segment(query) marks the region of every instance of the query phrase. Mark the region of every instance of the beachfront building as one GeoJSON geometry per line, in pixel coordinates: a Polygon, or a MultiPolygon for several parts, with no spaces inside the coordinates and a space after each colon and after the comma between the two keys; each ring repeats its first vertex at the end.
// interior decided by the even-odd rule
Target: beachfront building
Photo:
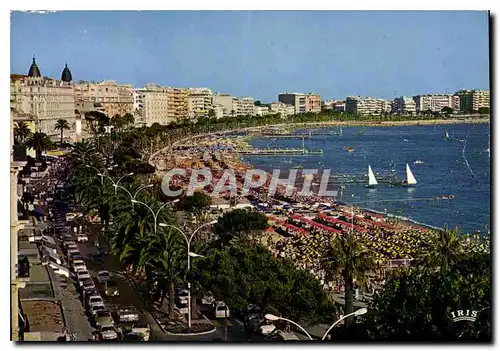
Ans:
{"type": "Polygon", "coordinates": [[[262,105],[258,106],[254,106],[254,111],[253,115],[258,116],[264,116],[270,114],[271,114],[270,107],[267,105],[262,105]]]}
{"type": "Polygon", "coordinates": [[[456,94],[459,98],[460,111],[467,112],[477,111],[483,107],[490,107],[490,95],[489,91],[473,90],[461,90],[456,92],[456,94]]]}
{"type": "Polygon", "coordinates": [[[174,120],[169,119],[168,109],[169,97],[168,88],[160,86],[156,84],[147,84],[145,88],[134,90],[134,109],[135,107],[134,115],[137,120],[136,123],[140,125],[150,126],[155,123],[166,125],[174,120]]]}
{"type": "Polygon", "coordinates": [[[453,109],[457,108],[458,97],[451,94],[427,94],[423,95],[419,95],[412,97],[415,102],[416,112],[419,113],[426,111],[439,112],[445,107],[448,107],[453,109]]]}
{"type": "Polygon", "coordinates": [[[283,117],[289,116],[294,114],[295,112],[295,108],[293,105],[282,103],[284,102],[272,102],[269,107],[270,107],[270,113],[275,114],[279,114],[283,117]]]}
{"type": "MultiPolygon", "coordinates": [[[[212,101],[212,91],[207,88],[189,88],[188,97],[188,117],[192,119],[196,120],[203,117],[208,117],[209,111],[214,109],[212,101]]],[[[216,114],[217,117],[217,111],[216,114]]]]}
{"type": "Polygon", "coordinates": [[[213,104],[212,107],[213,105],[212,110],[213,108],[215,118],[219,119],[225,117],[223,116],[227,116],[227,112],[223,105],[217,104],[213,104]]]}
{"type": "Polygon", "coordinates": [[[244,116],[248,115],[250,116],[254,115],[254,107],[255,107],[254,103],[254,99],[249,97],[244,97],[246,98],[233,98],[233,110],[235,111],[235,115],[238,116],[244,116]]]}
{"type": "Polygon", "coordinates": [[[351,96],[346,98],[345,111],[349,113],[362,115],[373,114],[379,114],[383,113],[390,112],[392,108],[392,103],[388,100],[378,98],[366,97],[359,97],[351,96]]]}
{"type": "Polygon", "coordinates": [[[133,89],[131,85],[119,84],[114,81],[110,80],[101,82],[80,81],[75,84],[75,100],[76,108],[82,116],[87,112],[91,110],[97,110],[104,113],[111,118],[117,114],[122,116],[128,113],[133,113],[134,105],[134,100],[133,89]]]}
{"type": "Polygon", "coordinates": [[[321,102],[321,110],[324,111],[333,110],[333,107],[336,100],[332,99],[330,100],[325,100],[321,102]]]}
{"type": "Polygon", "coordinates": [[[179,121],[183,119],[188,118],[188,103],[189,89],[184,88],[166,87],[167,95],[167,117],[169,121],[179,121]]]}
{"type": "Polygon", "coordinates": [[[294,114],[311,112],[316,113],[321,112],[321,99],[319,94],[309,93],[297,93],[280,93],[278,96],[278,101],[286,104],[294,106],[294,114]]]}
{"type": "Polygon", "coordinates": [[[218,93],[214,95],[213,96],[212,102],[214,106],[216,105],[220,106],[220,108],[223,112],[223,117],[230,116],[235,116],[236,112],[233,107],[233,96],[226,94],[222,93],[218,93]]]}
{"type": "Polygon", "coordinates": [[[336,101],[333,105],[333,110],[337,112],[345,112],[346,108],[346,102],[344,101],[336,101]]]}
{"type": "Polygon", "coordinates": [[[15,114],[32,117],[36,127],[36,131],[45,133],[49,135],[59,135],[59,131],[54,129],[56,123],[58,119],[65,119],[72,127],[75,121],[75,97],[74,86],[71,80],[71,73],[66,65],[63,71],[62,77],[65,80],[58,80],[42,76],[34,58],[27,75],[12,74],[10,78],[11,98],[11,106],[15,114]]]}
{"type": "Polygon", "coordinates": [[[396,98],[395,98],[392,104],[392,112],[397,114],[408,115],[415,115],[416,113],[416,104],[414,100],[410,97],[400,96],[402,97],[396,98]]]}

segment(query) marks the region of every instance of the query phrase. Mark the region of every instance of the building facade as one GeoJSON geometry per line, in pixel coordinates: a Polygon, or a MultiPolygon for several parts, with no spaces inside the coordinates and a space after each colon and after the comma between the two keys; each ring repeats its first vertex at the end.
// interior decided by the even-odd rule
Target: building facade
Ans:
{"type": "Polygon", "coordinates": [[[213,96],[213,105],[218,105],[219,109],[223,111],[223,116],[236,116],[236,110],[234,110],[233,102],[233,98],[231,95],[227,94],[218,93],[213,96]]]}
{"type": "Polygon", "coordinates": [[[135,109],[134,113],[135,123],[139,125],[151,126],[152,124],[157,123],[165,125],[173,121],[169,117],[168,111],[169,97],[168,89],[155,84],[149,84],[144,88],[135,90],[133,95],[134,99],[133,105],[135,109]]]}
{"type": "Polygon", "coordinates": [[[37,131],[53,136],[60,134],[54,127],[58,119],[65,119],[72,128],[75,122],[75,99],[73,83],[41,77],[12,75],[10,87],[11,89],[11,105],[15,115],[20,115],[29,116],[33,118],[37,131]]]}
{"type": "Polygon", "coordinates": [[[246,97],[244,98],[233,98],[233,110],[235,111],[235,115],[238,116],[244,116],[248,115],[250,116],[254,115],[254,102],[253,98],[246,97]]]}
{"type": "Polygon", "coordinates": [[[455,93],[459,98],[459,102],[460,110],[464,112],[468,112],[477,111],[483,107],[490,107],[490,95],[489,91],[473,90],[461,90],[455,93]]]}
{"type": "Polygon", "coordinates": [[[416,113],[416,104],[413,98],[409,97],[401,96],[403,97],[395,98],[392,105],[392,112],[397,114],[410,115],[415,115],[416,113]]]}
{"type": "Polygon", "coordinates": [[[345,111],[349,113],[364,115],[369,114],[378,114],[383,113],[390,112],[392,108],[392,103],[388,100],[383,99],[368,97],[356,97],[352,96],[346,98],[345,111]]]}
{"type": "Polygon", "coordinates": [[[188,95],[188,114],[189,118],[197,120],[198,118],[207,117],[209,116],[209,112],[214,109],[212,101],[212,91],[207,88],[190,88],[188,95]]]}
{"type": "Polygon", "coordinates": [[[295,107],[292,105],[281,102],[274,102],[270,104],[270,112],[274,114],[279,114],[283,117],[289,116],[294,114],[295,112],[295,107]]]}
{"type": "Polygon", "coordinates": [[[267,115],[271,113],[270,108],[268,105],[262,105],[258,106],[254,106],[254,111],[253,115],[258,116],[263,116],[267,115]]]}
{"type": "Polygon", "coordinates": [[[92,82],[81,81],[75,84],[75,100],[76,108],[82,115],[86,112],[88,112],[87,108],[93,108],[102,112],[111,118],[117,114],[122,116],[127,113],[133,113],[134,101],[133,89],[131,85],[118,84],[114,81],[92,82]]]}
{"type": "Polygon", "coordinates": [[[169,121],[179,121],[188,118],[188,103],[189,89],[179,88],[167,87],[167,115],[169,121]]]}
{"type": "Polygon", "coordinates": [[[426,111],[439,112],[445,107],[453,108],[456,109],[457,105],[457,97],[451,94],[427,94],[425,95],[418,95],[413,97],[417,113],[420,113],[426,111]]]}
{"type": "Polygon", "coordinates": [[[282,93],[278,95],[278,101],[286,104],[294,106],[294,112],[295,114],[311,112],[316,113],[321,112],[321,100],[320,95],[311,93],[307,94],[303,93],[282,93]]]}

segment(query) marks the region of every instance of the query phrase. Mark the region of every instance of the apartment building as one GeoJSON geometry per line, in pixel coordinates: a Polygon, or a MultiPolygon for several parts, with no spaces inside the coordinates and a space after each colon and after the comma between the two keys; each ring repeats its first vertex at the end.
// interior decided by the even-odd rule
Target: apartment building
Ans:
{"type": "Polygon", "coordinates": [[[368,97],[356,97],[352,96],[346,98],[345,109],[346,112],[356,114],[378,114],[388,112],[390,112],[392,108],[392,103],[388,100],[383,99],[368,97]]]}
{"type": "Polygon", "coordinates": [[[213,109],[215,118],[220,119],[218,118],[222,118],[229,115],[228,114],[228,113],[224,106],[223,106],[219,104],[213,104],[213,109]]]}
{"type": "Polygon", "coordinates": [[[11,93],[11,105],[14,115],[19,115],[30,116],[34,120],[36,131],[42,132],[51,135],[58,135],[60,132],[54,129],[56,123],[58,119],[63,119],[67,120],[70,126],[74,125],[76,117],[75,112],[75,95],[74,86],[68,76],[69,69],[66,64],[62,77],[66,80],[59,80],[43,77],[42,76],[34,58],[32,64],[27,75],[11,75],[10,83],[11,93]]]}
{"type": "Polygon", "coordinates": [[[333,110],[334,103],[337,101],[333,99],[329,100],[325,100],[321,102],[321,109],[322,111],[333,110]]]}
{"type": "Polygon", "coordinates": [[[254,110],[253,115],[258,116],[263,116],[267,115],[271,113],[270,108],[268,105],[262,105],[258,106],[254,106],[254,110]]]}
{"type": "Polygon", "coordinates": [[[117,114],[122,116],[127,113],[133,113],[134,102],[133,89],[131,85],[119,84],[111,80],[110,81],[96,82],[92,82],[82,81],[75,83],[75,99],[76,109],[82,114],[88,111],[87,108],[98,108],[110,118],[117,114]]]}
{"type": "Polygon", "coordinates": [[[238,116],[244,116],[248,115],[250,116],[254,115],[254,99],[249,97],[244,97],[246,98],[233,98],[233,110],[235,111],[235,115],[238,116]]]}
{"type": "Polygon", "coordinates": [[[188,118],[188,103],[189,89],[184,88],[180,88],[166,87],[167,95],[167,115],[169,121],[178,121],[183,119],[188,118]]]}
{"type": "Polygon", "coordinates": [[[224,114],[223,116],[236,116],[236,111],[234,108],[233,99],[234,99],[232,95],[222,93],[218,93],[213,96],[213,105],[219,105],[221,108],[224,114]]]}
{"type": "Polygon", "coordinates": [[[424,95],[418,95],[413,97],[417,113],[429,110],[435,112],[439,112],[445,107],[453,108],[456,109],[457,107],[458,97],[451,94],[426,94],[424,95]]]}
{"type": "Polygon", "coordinates": [[[168,114],[169,96],[168,88],[162,87],[156,84],[147,84],[145,88],[135,90],[133,95],[134,99],[133,107],[135,108],[134,115],[137,125],[141,125],[150,126],[155,123],[166,125],[174,120],[170,119],[168,114]]]}
{"type": "Polygon", "coordinates": [[[345,101],[336,101],[333,105],[333,110],[339,112],[345,112],[346,108],[346,104],[345,101]]]}
{"type": "Polygon", "coordinates": [[[392,105],[392,112],[397,114],[410,115],[415,115],[416,113],[416,104],[413,98],[409,97],[402,96],[394,99],[392,105]]]}
{"type": "Polygon", "coordinates": [[[321,100],[320,95],[311,93],[307,94],[303,93],[282,93],[278,95],[278,101],[286,104],[294,106],[294,114],[312,112],[316,113],[321,111],[321,100]]]}
{"type": "Polygon", "coordinates": [[[284,102],[274,102],[270,104],[270,112],[274,114],[278,114],[278,113],[283,117],[293,115],[295,112],[295,108],[293,105],[282,103],[284,102]]]}
{"type": "Polygon", "coordinates": [[[482,107],[490,107],[490,95],[489,91],[473,90],[461,90],[455,93],[459,98],[459,102],[460,110],[465,112],[478,111],[482,107]]]}
{"type": "Polygon", "coordinates": [[[210,110],[214,109],[212,101],[212,91],[207,88],[190,88],[188,95],[188,116],[192,119],[196,119],[204,117],[208,117],[210,110]]]}

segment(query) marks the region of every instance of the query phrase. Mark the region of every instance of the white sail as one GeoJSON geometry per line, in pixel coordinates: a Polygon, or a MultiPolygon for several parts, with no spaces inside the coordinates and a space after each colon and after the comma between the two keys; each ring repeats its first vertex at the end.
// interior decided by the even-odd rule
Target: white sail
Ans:
{"type": "Polygon", "coordinates": [[[446,139],[449,139],[450,137],[447,131],[445,129],[445,135],[446,139]]]}
{"type": "Polygon", "coordinates": [[[417,184],[417,182],[408,164],[406,164],[406,178],[407,184],[412,185],[417,184]]]}
{"type": "Polygon", "coordinates": [[[370,186],[377,185],[378,185],[378,183],[372,170],[370,165],[369,164],[368,170],[369,184],[370,186]]]}
{"type": "Polygon", "coordinates": [[[343,132],[342,131],[342,126],[340,126],[340,134],[341,136],[343,132]]]}

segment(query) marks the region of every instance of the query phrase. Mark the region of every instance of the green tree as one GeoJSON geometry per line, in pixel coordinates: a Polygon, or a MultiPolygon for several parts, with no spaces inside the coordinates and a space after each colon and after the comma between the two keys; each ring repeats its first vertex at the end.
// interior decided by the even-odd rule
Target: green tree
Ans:
{"type": "Polygon", "coordinates": [[[457,262],[463,251],[461,247],[461,239],[459,235],[458,226],[452,230],[446,229],[435,232],[431,239],[421,251],[418,257],[419,260],[423,263],[424,267],[431,268],[439,267],[444,270],[448,270],[450,266],[457,262]]]}
{"type": "Polygon", "coordinates": [[[226,245],[233,239],[244,239],[249,237],[256,232],[265,230],[269,226],[268,224],[267,217],[261,212],[250,210],[237,209],[226,213],[225,213],[214,226],[214,232],[218,237],[221,244],[226,245]]]}
{"type": "Polygon", "coordinates": [[[207,209],[211,204],[211,197],[208,195],[200,191],[196,191],[192,196],[182,196],[176,206],[177,210],[192,212],[198,214],[203,211],[207,209]]]}
{"type": "Polygon", "coordinates": [[[32,135],[32,133],[28,126],[26,122],[22,121],[18,121],[15,126],[14,129],[14,135],[15,139],[18,143],[22,143],[28,138],[32,135]]]}
{"type": "Polygon", "coordinates": [[[66,120],[62,119],[58,119],[54,127],[55,130],[59,130],[60,132],[60,142],[62,146],[64,134],[64,130],[69,130],[70,128],[69,124],[66,120]]]}
{"type": "MultiPolygon", "coordinates": [[[[336,236],[322,256],[322,265],[329,279],[334,280],[340,277],[343,279],[345,290],[345,305],[344,314],[346,315],[353,312],[353,308],[354,278],[359,284],[365,281],[367,272],[375,270],[375,261],[372,252],[363,247],[352,232],[336,236]]],[[[351,323],[352,319],[350,316],[346,321],[347,326],[351,323]]]]}
{"type": "Polygon", "coordinates": [[[39,132],[35,132],[35,133],[28,137],[25,142],[26,146],[35,150],[36,154],[36,160],[40,162],[41,156],[43,151],[50,150],[48,149],[52,148],[53,144],[48,136],[44,133],[39,132]]]}
{"type": "Polygon", "coordinates": [[[491,282],[490,271],[491,263],[489,254],[478,253],[464,255],[460,261],[451,266],[449,270],[430,271],[411,268],[394,270],[387,278],[381,290],[375,294],[373,301],[368,305],[368,311],[363,322],[370,335],[371,339],[383,341],[444,341],[477,340],[487,341],[491,340],[491,282]],[[470,311],[477,311],[477,317],[475,321],[453,321],[453,315],[457,310],[470,311]]]}
{"type": "Polygon", "coordinates": [[[489,116],[490,112],[490,108],[488,107],[481,107],[478,109],[478,113],[481,114],[488,114],[489,116]]]}
{"type": "Polygon", "coordinates": [[[450,107],[446,106],[442,108],[441,111],[443,114],[447,115],[452,114],[454,110],[450,107]]]}

